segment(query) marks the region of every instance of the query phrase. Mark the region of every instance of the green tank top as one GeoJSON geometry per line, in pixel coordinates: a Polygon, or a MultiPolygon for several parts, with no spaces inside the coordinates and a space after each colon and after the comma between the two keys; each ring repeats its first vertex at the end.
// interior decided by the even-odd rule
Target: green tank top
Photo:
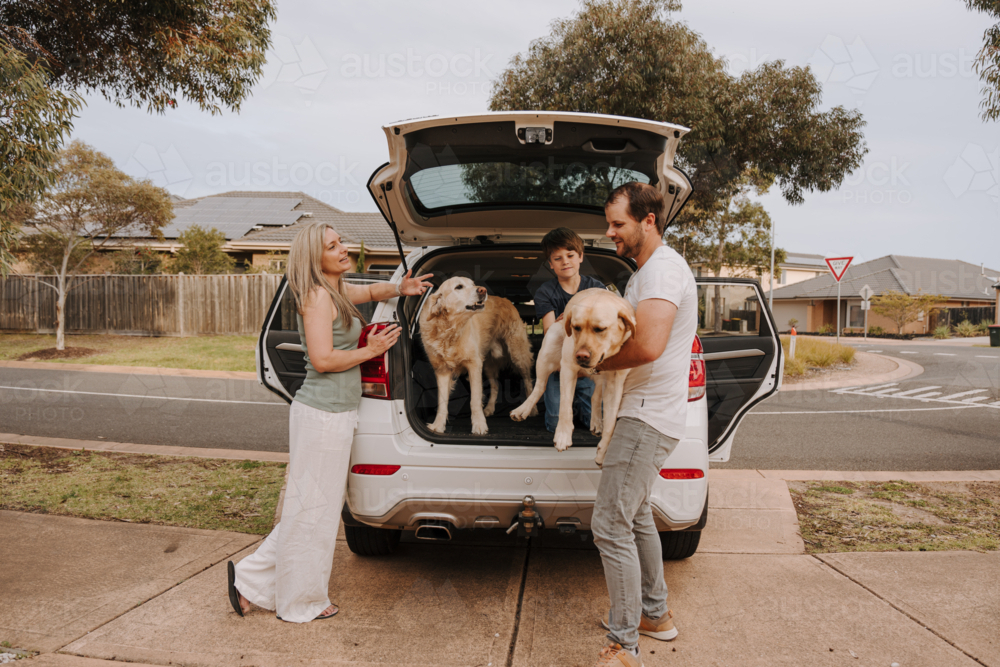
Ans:
{"type": "MultiPolygon", "coordinates": [[[[307,373],[305,381],[294,396],[294,400],[319,410],[335,413],[356,410],[359,406],[361,395],[361,376],[360,365],[341,372],[318,372],[312,364],[307,349],[303,318],[296,313],[297,326],[305,358],[307,373]]],[[[363,327],[361,320],[353,317],[350,331],[345,331],[335,320],[333,324],[333,349],[338,350],[355,350],[363,327]]]]}

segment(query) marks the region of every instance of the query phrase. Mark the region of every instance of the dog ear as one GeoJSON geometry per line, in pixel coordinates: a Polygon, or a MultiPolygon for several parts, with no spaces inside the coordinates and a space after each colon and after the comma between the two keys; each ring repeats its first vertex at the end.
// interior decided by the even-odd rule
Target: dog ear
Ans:
{"type": "Polygon", "coordinates": [[[623,342],[635,334],[636,322],[634,316],[631,311],[623,306],[620,310],[618,316],[622,321],[626,328],[626,332],[623,338],[623,342]]]}
{"type": "Polygon", "coordinates": [[[566,309],[563,314],[564,323],[566,336],[572,336],[572,309],[566,309]]]}
{"type": "Polygon", "coordinates": [[[431,318],[439,316],[445,308],[440,302],[442,294],[438,293],[434,293],[428,297],[426,307],[429,308],[428,313],[431,318]]]}

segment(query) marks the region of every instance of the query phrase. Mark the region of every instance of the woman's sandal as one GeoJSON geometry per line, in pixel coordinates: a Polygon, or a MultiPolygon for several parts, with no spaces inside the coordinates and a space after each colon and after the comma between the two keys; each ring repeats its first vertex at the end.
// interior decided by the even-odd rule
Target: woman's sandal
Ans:
{"type": "Polygon", "coordinates": [[[235,567],[233,562],[229,561],[227,565],[228,585],[228,594],[231,604],[240,617],[244,617],[245,614],[240,602],[240,595],[235,586],[235,567]]]}
{"type": "MultiPolygon", "coordinates": [[[[335,611],[329,614],[325,615],[321,615],[317,616],[314,620],[324,620],[332,618],[339,613],[339,608],[335,605],[330,605],[335,607],[335,611]]],[[[276,619],[284,621],[281,617],[276,615],[276,619]]]]}

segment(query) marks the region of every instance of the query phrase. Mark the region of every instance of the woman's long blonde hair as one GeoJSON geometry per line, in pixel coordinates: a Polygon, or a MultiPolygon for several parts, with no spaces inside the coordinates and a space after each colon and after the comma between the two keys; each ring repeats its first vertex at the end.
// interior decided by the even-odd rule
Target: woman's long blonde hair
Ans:
{"type": "Polygon", "coordinates": [[[325,248],[325,230],[334,228],[326,222],[317,221],[307,224],[295,237],[290,248],[286,273],[288,282],[294,296],[298,313],[304,315],[304,308],[308,295],[317,287],[324,289],[330,294],[338,314],[336,322],[343,328],[350,331],[353,317],[360,319],[363,325],[367,322],[348,297],[344,280],[339,278],[336,285],[331,284],[322,270],[322,258],[325,248]]]}

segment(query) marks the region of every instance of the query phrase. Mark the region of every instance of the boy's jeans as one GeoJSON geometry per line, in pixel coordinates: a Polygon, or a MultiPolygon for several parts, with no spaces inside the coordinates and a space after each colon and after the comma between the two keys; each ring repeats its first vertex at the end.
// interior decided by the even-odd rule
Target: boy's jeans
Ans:
{"type": "MultiPolygon", "coordinates": [[[[592,379],[583,377],[577,380],[573,403],[573,409],[574,419],[589,429],[591,413],[591,399],[596,385],[592,379]]],[[[558,420],[560,401],[560,386],[559,379],[560,373],[557,371],[549,376],[543,397],[545,409],[545,425],[548,431],[554,433],[558,424],[558,420]]]]}
{"type": "Polygon", "coordinates": [[[651,511],[649,499],[653,484],[665,460],[678,444],[678,440],[667,437],[646,423],[631,417],[618,419],[603,465],[592,518],[592,530],[595,543],[601,553],[611,605],[608,638],[626,648],[637,646],[640,614],[645,613],[648,618],[659,619],[667,610],[667,589],[663,575],[662,549],[651,511]]]}

